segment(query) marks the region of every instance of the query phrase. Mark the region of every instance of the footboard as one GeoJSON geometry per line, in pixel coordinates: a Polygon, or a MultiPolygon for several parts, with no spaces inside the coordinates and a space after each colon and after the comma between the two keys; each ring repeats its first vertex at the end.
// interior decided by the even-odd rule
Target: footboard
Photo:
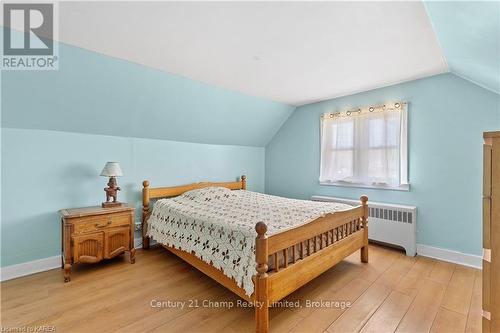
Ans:
{"type": "Polygon", "coordinates": [[[361,249],[361,262],[368,262],[368,236],[367,221],[368,209],[366,196],[361,196],[361,205],[349,210],[330,214],[305,225],[268,237],[265,234],[268,228],[262,223],[257,224],[256,229],[258,235],[256,239],[256,257],[257,265],[255,301],[263,306],[256,306],[257,332],[268,332],[268,306],[288,295],[324,272],[357,250],[361,249]]]}

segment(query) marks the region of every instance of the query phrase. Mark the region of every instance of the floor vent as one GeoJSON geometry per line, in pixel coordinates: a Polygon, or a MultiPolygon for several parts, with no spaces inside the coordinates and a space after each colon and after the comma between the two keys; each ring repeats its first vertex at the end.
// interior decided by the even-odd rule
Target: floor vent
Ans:
{"type": "MultiPolygon", "coordinates": [[[[404,248],[408,256],[416,256],[416,216],[417,210],[415,206],[410,206],[394,204],[374,202],[368,201],[369,211],[368,209],[369,221],[368,225],[369,237],[372,240],[394,245],[404,248]]],[[[352,205],[360,205],[360,201],[351,199],[323,196],[313,196],[311,199],[315,201],[323,201],[344,203],[352,205]]]]}

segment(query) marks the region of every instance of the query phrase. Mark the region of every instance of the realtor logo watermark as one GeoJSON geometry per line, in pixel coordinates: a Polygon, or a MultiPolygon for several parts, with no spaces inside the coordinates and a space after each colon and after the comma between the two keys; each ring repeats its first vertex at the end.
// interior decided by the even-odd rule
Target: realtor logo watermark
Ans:
{"type": "Polygon", "coordinates": [[[58,70],[58,43],[53,41],[57,39],[58,27],[57,2],[12,2],[3,4],[3,50],[1,62],[1,70],[58,70]]]}

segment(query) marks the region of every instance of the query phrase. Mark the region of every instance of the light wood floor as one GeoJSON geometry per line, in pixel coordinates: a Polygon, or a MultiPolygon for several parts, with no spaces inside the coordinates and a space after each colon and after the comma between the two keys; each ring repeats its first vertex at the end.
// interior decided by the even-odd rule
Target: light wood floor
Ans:
{"type": "MultiPolygon", "coordinates": [[[[231,293],[165,250],[157,248],[147,251],[138,250],[136,265],[131,265],[122,257],[102,264],[85,266],[74,269],[71,282],[64,284],[61,270],[54,270],[1,283],[1,323],[3,327],[46,325],[54,326],[57,332],[226,332],[253,332],[253,309],[203,307],[202,300],[234,304],[238,298],[231,293]],[[176,301],[197,300],[200,307],[152,308],[151,300],[176,301]]],[[[377,246],[370,246],[370,264],[361,264],[357,253],[289,296],[287,300],[300,300],[302,308],[272,308],[270,315],[271,332],[481,332],[481,271],[422,257],[409,258],[397,251],[377,246]],[[351,301],[352,307],[344,309],[333,307],[305,308],[305,300],[328,301],[351,301]]]]}

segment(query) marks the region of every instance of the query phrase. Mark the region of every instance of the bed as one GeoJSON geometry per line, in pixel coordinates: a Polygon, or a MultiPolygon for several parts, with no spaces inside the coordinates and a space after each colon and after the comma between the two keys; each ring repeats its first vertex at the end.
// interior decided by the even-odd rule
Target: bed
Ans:
{"type": "Polygon", "coordinates": [[[149,248],[151,238],[162,244],[165,248],[254,305],[255,310],[256,332],[269,332],[269,307],[327,270],[354,252],[360,250],[361,262],[368,262],[367,196],[361,196],[359,206],[336,205],[277,197],[246,191],[246,177],[242,175],[239,181],[214,183],[206,182],[173,187],[151,187],[148,180],[143,181],[143,214],[142,219],[143,249],[149,248]]]}

